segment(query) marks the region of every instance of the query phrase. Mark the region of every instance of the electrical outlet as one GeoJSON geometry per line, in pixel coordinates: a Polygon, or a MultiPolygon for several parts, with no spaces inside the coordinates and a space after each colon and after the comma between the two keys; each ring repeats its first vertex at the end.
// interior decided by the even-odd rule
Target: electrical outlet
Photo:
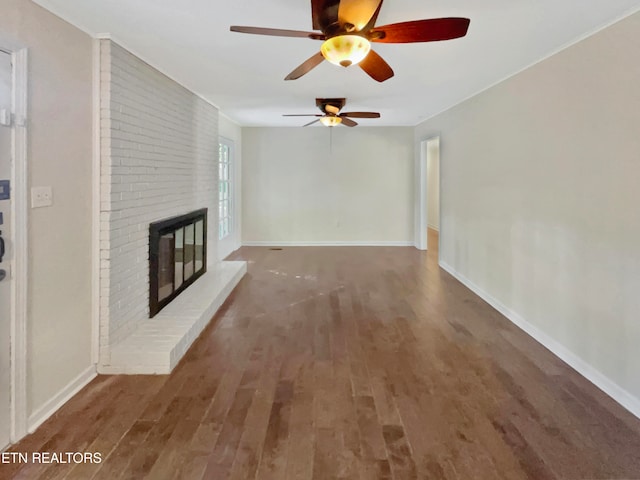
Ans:
{"type": "Polygon", "coordinates": [[[52,187],[48,186],[43,187],[33,187],[31,190],[31,208],[37,208],[51,206],[53,203],[52,187]]]}

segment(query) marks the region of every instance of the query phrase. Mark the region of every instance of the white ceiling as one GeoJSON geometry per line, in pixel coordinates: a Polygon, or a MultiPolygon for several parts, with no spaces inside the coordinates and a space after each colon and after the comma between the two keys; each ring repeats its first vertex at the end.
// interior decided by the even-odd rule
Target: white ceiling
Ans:
{"type": "Polygon", "coordinates": [[[283,38],[233,33],[228,30],[231,24],[311,31],[311,7],[308,0],[49,0],[34,1],[93,35],[110,34],[113,39],[154,66],[219,107],[223,113],[243,126],[296,126],[306,123],[305,119],[281,117],[285,113],[316,113],[315,97],[347,97],[347,110],[371,110],[381,112],[381,119],[358,119],[361,125],[415,125],[605,26],[640,9],[639,0],[385,0],[376,25],[428,18],[458,16],[471,18],[468,36],[451,41],[419,44],[373,44],[373,48],[394,68],[395,77],[381,84],[371,79],[358,67],[340,68],[326,62],[298,80],[284,82],[284,76],[320,49],[321,42],[300,38],[283,38]]]}

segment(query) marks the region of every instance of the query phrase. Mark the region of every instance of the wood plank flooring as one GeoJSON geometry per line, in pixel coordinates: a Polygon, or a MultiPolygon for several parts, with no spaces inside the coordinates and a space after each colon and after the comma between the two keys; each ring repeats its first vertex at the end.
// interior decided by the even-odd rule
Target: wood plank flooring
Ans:
{"type": "Polygon", "coordinates": [[[437,242],[431,239],[428,254],[411,248],[344,247],[271,249],[243,247],[230,258],[249,260],[249,273],[173,373],[168,376],[99,376],[39,429],[12,448],[13,452],[100,452],[105,460],[99,464],[0,464],[0,479],[47,479],[343,479],[640,479],[640,422],[448,275],[437,267],[437,242]]]}

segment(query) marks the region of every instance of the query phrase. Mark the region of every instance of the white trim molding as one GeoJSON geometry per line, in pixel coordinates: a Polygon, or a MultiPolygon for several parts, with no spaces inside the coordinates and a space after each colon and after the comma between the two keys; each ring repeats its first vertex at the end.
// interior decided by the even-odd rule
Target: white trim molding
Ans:
{"type": "Polygon", "coordinates": [[[422,124],[452,109],[506,81],[511,78],[516,76],[523,72],[569,48],[602,31],[628,17],[636,13],[640,12],[640,6],[636,5],[619,15],[599,25],[568,41],[560,46],[527,64],[515,71],[509,73],[489,85],[482,87],[460,100],[427,117],[420,120],[415,126],[422,124]]]}
{"type": "Polygon", "coordinates": [[[243,241],[241,246],[286,247],[323,246],[367,246],[386,247],[390,246],[397,247],[415,246],[413,241],[243,241]]]}
{"type": "Polygon", "coordinates": [[[100,228],[101,170],[100,166],[101,156],[101,112],[100,79],[101,75],[100,66],[100,39],[93,39],[93,74],[92,78],[93,112],[93,142],[92,165],[92,269],[91,276],[92,280],[91,335],[91,349],[92,363],[97,364],[99,360],[100,310],[100,228]]]}
{"type": "MultiPolygon", "coordinates": [[[[163,68],[157,65],[157,63],[149,61],[148,57],[144,55],[136,49],[132,49],[125,41],[110,33],[96,33],[94,34],[79,27],[77,27],[89,34],[92,38],[100,40],[109,40],[124,49],[162,74],[208,104],[219,110],[221,108],[203,95],[197,92],[190,87],[184,82],[177,79],[174,75],[170,74],[163,68]]],[[[69,22],[64,16],[58,14],[54,9],[45,7],[53,13],[69,23],[74,24],[73,22],[69,22]]],[[[44,2],[41,0],[35,3],[43,4],[44,2]]]]}
{"type": "Polygon", "coordinates": [[[28,199],[27,188],[28,170],[27,147],[28,123],[27,114],[28,96],[28,52],[26,48],[19,48],[12,51],[13,71],[13,111],[15,115],[15,122],[12,134],[13,163],[12,216],[14,223],[12,231],[14,251],[12,306],[11,333],[11,441],[16,442],[27,434],[27,309],[28,241],[28,199]]]}
{"type": "Polygon", "coordinates": [[[458,272],[444,261],[439,261],[440,267],[446,271],[495,309],[509,320],[528,334],[559,358],[635,416],[640,418],[640,400],[624,389],[584,360],[512,310],[487,293],[466,277],[458,272]]]}
{"type": "Polygon", "coordinates": [[[92,365],[82,372],[54,396],[37,409],[29,416],[28,423],[28,432],[32,433],[69,400],[97,376],[95,365],[92,365]]]}

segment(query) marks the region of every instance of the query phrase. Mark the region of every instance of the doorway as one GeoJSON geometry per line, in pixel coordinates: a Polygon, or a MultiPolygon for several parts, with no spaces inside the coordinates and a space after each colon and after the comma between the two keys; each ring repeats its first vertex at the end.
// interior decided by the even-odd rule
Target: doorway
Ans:
{"type": "Polygon", "coordinates": [[[10,186],[12,178],[12,107],[13,85],[12,56],[7,52],[0,50],[0,451],[10,443],[11,432],[11,324],[13,315],[12,308],[12,271],[11,267],[13,255],[12,234],[12,215],[10,186]]]}
{"type": "Polygon", "coordinates": [[[437,259],[439,254],[440,232],[440,136],[433,136],[420,141],[419,186],[418,210],[419,214],[417,245],[419,249],[426,250],[437,259]]]}
{"type": "Polygon", "coordinates": [[[437,256],[439,248],[440,199],[439,184],[440,150],[440,139],[437,137],[423,142],[423,146],[426,150],[427,190],[427,243],[429,252],[437,256]]]}

